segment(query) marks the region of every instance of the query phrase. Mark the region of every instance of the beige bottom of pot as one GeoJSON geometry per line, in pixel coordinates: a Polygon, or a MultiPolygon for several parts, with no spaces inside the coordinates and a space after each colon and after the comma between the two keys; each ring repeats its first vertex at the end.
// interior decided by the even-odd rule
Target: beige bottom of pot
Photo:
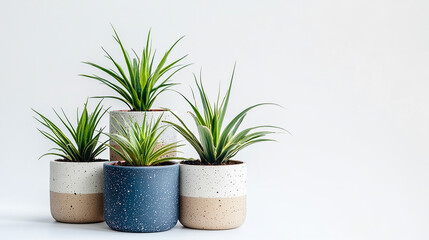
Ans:
{"type": "Polygon", "coordinates": [[[242,162],[237,162],[237,164],[227,165],[194,165],[183,163],[180,164],[180,210],[179,221],[186,227],[198,229],[204,229],[217,230],[237,228],[244,223],[246,216],[246,165],[242,162]]]}
{"type": "Polygon", "coordinates": [[[103,163],[106,161],[92,162],[65,162],[56,160],[50,162],[50,202],[51,214],[56,221],[68,223],[88,223],[104,221],[103,210],[103,163]]]}

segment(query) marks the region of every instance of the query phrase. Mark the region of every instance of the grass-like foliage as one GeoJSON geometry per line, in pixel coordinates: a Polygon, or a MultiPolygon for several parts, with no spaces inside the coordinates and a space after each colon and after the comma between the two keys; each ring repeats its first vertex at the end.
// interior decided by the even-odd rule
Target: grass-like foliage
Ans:
{"type": "Polygon", "coordinates": [[[115,119],[118,125],[116,129],[118,133],[114,134],[106,134],[114,141],[119,145],[120,150],[112,146],[108,146],[123,158],[128,165],[133,166],[151,166],[175,159],[180,159],[177,157],[167,157],[167,155],[178,152],[176,147],[184,146],[177,143],[172,143],[165,145],[160,145],[158,141],[159,137],[166,129],[169,125],[160,126],[162,115],[155,121],[147,121],[146,114],[141,126],[139,123],[131,121],[124,121],[124,125],[115,119]]]}
{"type": "Polygon", "coordinates": [[[97,127],[102,117],[108,111],[102,109],[101,103],[100,101],[92,113],[88,113],[87,104],[89,102],[85,102],[83,111],[79,117],[79,111],[77,111],[77,125],[75,128],[61,108],[64,117],[62,117],[54,110],[63,127],[67,130],[66,133],[58,126],[50,120],[40,113],[33,109],[38,117],[33,117],[39,122],[45,127],[46,127],[48,131],[38,129],[44,136],[56,144],[57,147],[50,149],[56,151],[43,154],[40,158],[47,155],[52,155],[61,157],[63,160],[75,162],[88,162],[95,161],[97,156],[106,149],[105,142],[98,144],[101,133],[104,128],[100,128],[97,132],[97,127]],[[67,135],[72,135],[70,139],[67,135]]]}
{"type": "Polygon", "coordinates": [[[179,64],[186,56],[186,55],[167,64],[167,59],[170,53],[176,45],[183,37],[179,38],[164,54],[158,63],[154,63],[156,51],[152,51],[152,44],[150,36],[151,32],[149,31],[147,37],[146,45],[142,52],[141,59],[133,49],[134,57],[130,57],[129,53],[124,47],[114,27],[114,38],[119,45],[126,65],[126,70],[103,48],[107,58],[112,62],[117,70],[110,69],[91,62],[83,62],[98,69],[102,72],[108,75],[110,79],[103,78],[97,75],[90,75],[82,74],[82,76],[94,79],[108,86],[121,96],[98,96],[98,98],[111,98],[122,101],[133,111],[149,111],[151,107],[158,96],[165,91],[178,83],[174,83],[170,82],[172,76],[188,65],[183,65],[179,64]]]}
{"type": "Polygon", "coordinates": [[[199,82],[194,74],[194,76],[200,99],[203,110],[201,112],[196,101],[194,92],[192,90],[193,102],[181,94],[193,110],[190,113],[194,120],[198,131],[199,138],[196,137],[179,117],[173,113],[175,117],[179,120],[180,124],[166,121],[189,142],[198,153],[201,164],[210,165],[218,165],[225,164],[241,150],[246,147],[255,143],[274,140],[265,136],[276,132],[264,130],[254,131],[262,128],[283,129],[275,126],[265,125],[252,127],[239,131],[238,130],[246,115],[250,110],[259,106],[273,103],[262,103],[251,106],[247,108],[234,117],[232,121],[227,124],[225,128],[222,128],[230,97],[231,90],[235,69],[235,65],[228,89],[221,103],[219,101],[221,96],[219,92],[216,103],[212,105],[209,101],[201,80],[201,74],[199,82]]]}

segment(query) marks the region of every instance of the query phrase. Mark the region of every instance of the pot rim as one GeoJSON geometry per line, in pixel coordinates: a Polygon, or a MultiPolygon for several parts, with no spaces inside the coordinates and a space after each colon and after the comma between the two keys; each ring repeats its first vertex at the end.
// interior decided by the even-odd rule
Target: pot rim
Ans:
{"type": "Polygon", "coordinates": [[[112,164],[116,163],[120,161],[107,161],[109,162],[105,162],[103,165],[107,167],[117,168],[124,169],[128,168],[128,169],[132,168],[133,169],[148,169],[165,168],[171,168],[179,165],[179,163],[178,162],[170,161],[166,161],[174,164],[158,166],[120,166],[114,165],[112,164]]]}
{"type": "Polygon", "coordinates": [[[105,159],[98,159],[95,161],[83,161],[79,162],[71,161],[64,161],[64,159],[53,159],[49,161],[52,162],[63,164],[63,163],[66,164],[93,164],[109,162],[109,160],[105,159]]]}
{"type": "MultiPolygon", "coordinates": [[[[129,109],[123,110],[112,110],[108,112],[113,112],[130,113],[141,113],[146,112],[144,113],[149,112],[168,112],[168,110],[166,109],[157,108],[155,109],[149,109],[149,111],[134,111],[129,109]]],[[[172,110],[170,109],[170,111],[174,111],[172,110]]]]}
{"type": "Polygon", "coordinates": [[[179,162],[180,165],[192,166],[199,167],[229,167],[242,165],[245,164],[243,165],[247,164],[243,161],[235,160],[230,160],[233,161],[237,162],[236,164],[224,165],[198,165],[188,164],[184,162],[188,161],[190,160],[184,160],[179,162]]]}

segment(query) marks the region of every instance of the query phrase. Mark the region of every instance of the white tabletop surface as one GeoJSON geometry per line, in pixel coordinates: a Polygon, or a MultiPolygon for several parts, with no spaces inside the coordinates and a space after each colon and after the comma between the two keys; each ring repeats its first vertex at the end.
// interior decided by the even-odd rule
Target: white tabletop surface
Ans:
{"type": "Polygon", "coordinates": [[[56,222],[50,215],[48,207],[42,210],[36,210],[17,208],[3,208],[0,213],[0,238],[3,239],[255,239],[261,239],[265,237],[270,237],[270,239],[283,239],[286,235],[277,221],[262,223],[258,226],[257,219],[247,221],[244,225],[237,229],[212,231],[202,230],[197,230],[186,228],[179,223],[172,229],[168,231],[156,233],[128,233],[111,230],[104,222],[88,224],[69,224],[56,222]]]}

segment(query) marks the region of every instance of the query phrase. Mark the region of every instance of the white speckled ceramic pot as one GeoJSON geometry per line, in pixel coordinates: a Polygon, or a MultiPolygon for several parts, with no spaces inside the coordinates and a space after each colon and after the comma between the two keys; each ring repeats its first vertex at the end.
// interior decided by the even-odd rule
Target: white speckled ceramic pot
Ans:
{"type": "Polygon", "coordinates": [[[50,203],[51,213],[54,219],[60,222],[73,223],[87,223],[104,221],[103,210],[103,163],[108,161],[86,162],[69,162],[54,160],[50,162],[50,203]]]}
{"type": "MultiPolygon", "coordinates": [[[[162,110],[140,111],[118,110],[120,111],[110,111],[110,127],[109,131],[111,135],[117,133],[118,123],[124,126],[124,122],[128,122],[132,121],[137,123],[142,124],[146,114],[146,121],[155,121],[162,115],[160,126],[168,125],[161,121],[169,121],[174,122],[176,121],[174,115],[168,111],[162,110]]],[[[177,142],[177,132],[172,128],[167,128],[161,135],[158,141],[159,147],[172,143],[177,142]]],[[[123,160],[114,150],[110,149],[110,161],[121,161],[123,160]]],[[[114,141],[110,141],[110,145],[115,148],[119,150],[120,148],[114,141]]],[[[176,153],[171,153],[168,157],[176,156],[176,153]]]]}
{"type": "Polygon", "coordinates": [[[244,223],[246,216],[246,164],[242,162],[234,161],[237,164],[225,165],[194,165],[183,162],[180,165],[180,210],[179,221],[186,227],[200,229],[230,229],[238,227],[244,223]]]}

